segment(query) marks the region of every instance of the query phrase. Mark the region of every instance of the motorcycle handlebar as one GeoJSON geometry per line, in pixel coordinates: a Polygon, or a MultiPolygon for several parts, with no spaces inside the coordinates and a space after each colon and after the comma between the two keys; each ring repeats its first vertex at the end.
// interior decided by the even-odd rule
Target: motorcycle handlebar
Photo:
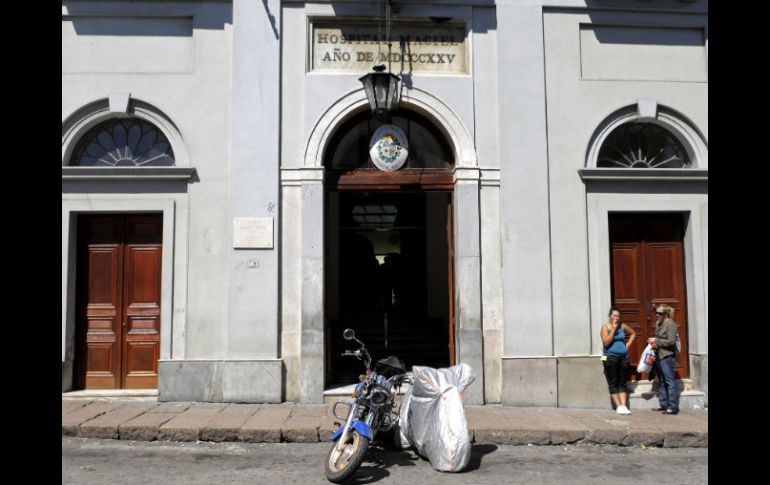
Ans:
{"type": "Polygon", "coordinates": [[[371,364],[371,357],[367,350],[363,347],[353,352],[348,350],[341,354],[341,356],[353,356],[363,361],[367,368],[369,368],[371,364]]]}

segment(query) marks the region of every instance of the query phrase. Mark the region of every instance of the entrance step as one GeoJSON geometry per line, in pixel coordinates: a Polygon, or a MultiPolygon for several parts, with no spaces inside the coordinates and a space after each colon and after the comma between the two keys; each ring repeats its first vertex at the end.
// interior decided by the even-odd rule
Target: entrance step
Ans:
{"type": "MultiPolygon", "coordinates": [[[[627,382],[627,388],[630,393],[643,393],[650,392],[654,388],[654,392],[657,392],[659,380],[652,381],[644,379],[646,380],[630,381],[627,382]]],[[[695,390],[692,379],[688,378],[677,380],[680,392],[695,390]]]]}
{"type": "MultiPolygon", "coordinates": [[[[630,409],[653,409],[659,406],[658,396],[659,384],[658,380],[651,381],[645,380],[640,381],[631,381],[626,384],[629,391],[630,409]]],[[[692,379],[681,379],[677,381],[680,393],[679,400],[679,405],[680,409],[704,409],[707,407],[706,402],[706,397],[704,392],[694,389],[692,379]]]]}
{"type": "MultiPolygon", "coordinates": [[[[324,404],[332,404],[338,401],[349,402],[353,402],[352,394],[356,384],[347,385],[330,388],[324,391],[324,404]]],[[[412,386],[408,384],[403,384],[399,393],[396,397],[396,401],[399,405],[402,397],[407,390],[412,386]]]]}
{"type": "Polygon", "coordinates": [[[112,399],[117,400],[156,401],[159,393],[157,389],[92,389],[90,390],[83,390],[64,392],[62,394],[62,399],[93,399],[108,400],[112,399]]]}
{"type": "MultiPolygon", "coordinates": [[[[631,409],[653,409],[658,407],[658,389],[657,380],[652,383],[648,381],[636,381],[628,383],[629,396],[631,409]]],[[[705,392],[692,389],[692,379],[678,380],[680,391],[679,405],[681,409],[706,409],[705,392]]],[[[352,393],[356,385],[354,384],[330,388],[324,391],[324,404],[332,404],[338,401],[353,402],[352,393]]],[[[405,384],[396,400],[400,403],[402,395],[410,386],[405,384]]]]}

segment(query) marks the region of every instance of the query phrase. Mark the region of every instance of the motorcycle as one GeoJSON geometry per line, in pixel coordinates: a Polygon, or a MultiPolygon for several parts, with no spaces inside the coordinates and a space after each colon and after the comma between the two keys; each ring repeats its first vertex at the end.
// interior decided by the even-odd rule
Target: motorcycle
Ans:
{"type": "Polygon", "coordinates": [[[340,355],[356,357],[364,363],[367,373],[356,386],[353,395],[354,403],[339,401],[333,405],[333,415],[345,423],[330,438],[334,443],[327,457],[325,469],[326,478],[333,483],[340,483],[354,473],[362,462],[370,443],[378,431],[387,431],[397,424],[399,415],[395,407],[395,397],[398,393],[402,384],[412,382],[405,369],[403,361],[396,357],[392,356],[379,360],[371,370],[371,357],[364,344],[356,338],[353,329],[344,329],[343,336],[346,340],[355,340],[361,347],[353,352],[349,350],[340,355]],[[347,416],[343,417],[337,414],[337,408],[341,405],[349,407],[347,416]]]}

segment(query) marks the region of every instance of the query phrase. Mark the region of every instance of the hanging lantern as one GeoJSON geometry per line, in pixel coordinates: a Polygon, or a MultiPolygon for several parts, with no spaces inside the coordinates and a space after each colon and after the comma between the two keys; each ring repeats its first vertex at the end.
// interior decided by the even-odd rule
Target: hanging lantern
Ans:
{"type": "Polygon", "coordinates": [[[385,65],[373,66],[373,71],[358,79],[362,82],[373,115],[378,118],[384,118],[393,107],[396,95],[398,81],[401,79],[398,76],[389,72],[384,72],[385,65]]]}

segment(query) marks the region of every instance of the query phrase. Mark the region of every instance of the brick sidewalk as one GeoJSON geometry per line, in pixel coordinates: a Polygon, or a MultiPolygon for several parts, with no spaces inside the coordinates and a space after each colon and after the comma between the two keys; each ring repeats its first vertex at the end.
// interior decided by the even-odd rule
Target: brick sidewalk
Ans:
{"type": "MultiPolygon", "coordinates": [[[[128,400],[62,399],[62,435],[131,440],[282,442],[311,442],[326,441],[339,421],[331,415],[331,405],[309,405],[292,403],[274,404],[248,404],[135,401],[128,400]]],[[[569,443],[592,443],[631,446],[708,447],[708,410],[685,410],[674,416],[667,416],[651,410],[636,410],[630,415],[619,415],[610,410],[551,408],[517,408],[489,405],[464,407],[474,442],[517,445],[557,445],[569,443]]]]}

